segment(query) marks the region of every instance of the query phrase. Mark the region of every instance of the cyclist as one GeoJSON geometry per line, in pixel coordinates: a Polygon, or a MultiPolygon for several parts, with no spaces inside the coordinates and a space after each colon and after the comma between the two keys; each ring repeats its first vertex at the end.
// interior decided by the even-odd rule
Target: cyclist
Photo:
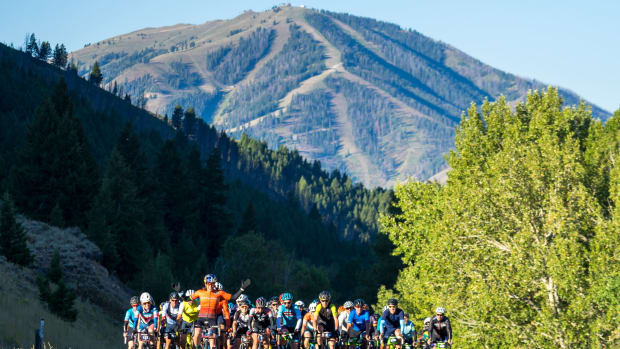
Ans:
{"type": "MultiPolygon", "coordinates": [[[[282,305],[278,309],[276,321],[278,334],[284,334],[289,333],[293,334],[293,341],[291,344],[292,349],[297,349],[299,338],[298,333],[301,327],[302,321],[301,311],[292,303],[293,296],[289,293],[283,293],[281,296],[282,305]]],[[[281,345],[281,339],[278,335],[278,345],[281,345]]]]}
{"type": "MultiPolygon", "coordinates": [[[[227,301],[232,299],[235,300],[244,290],[249,284],[249,279],[242,282],[241,288],[234,295],[221,291],[215,290],[215,284],[217,280],[216,276],[212,274],[207,274],[203,279],[205,287],[197,291],[192,295],[192,299],[199,301],[200,308],[198,318],[195,323],[193,342],[195,347],[199,347],[199,342],[201,331],[201,329],[209,330],[213,328],[218,328],[217,319],[217,312],[223,300],[227,301]]],[[[211,332],[209,340],[211,348],[215,348],[215,338],[211,332]]],[[[226,327],[230,327],[229,318],[226,327]]]]}
{"type": "MultiPolygon", "coordinates": [[[[347,331],[350,338],[354,338],[359,337],[365,330],[365,337],[366,341],[369,341],[372,327],[372,321],[369,312],[363,308],[365,302],[361,299],[356,299],[353,304],[355,310],[350,312],[348,317],[346,320],[347,331]]],[[[361,347],[365,347],[364,343],[361,347]]]]}
{"type": "Polygon", "coordinates": [[[124,322],[124,336],[128,345],[128,349],[133,349],[133,336],[136,330],[136,326],[138,318],[139,309],[139,299],[136,295],[130,298],[130,304],[131,308],[126,311],[124,322]]]}
{"type": "Polygon", "coordinates": [[[347,334],[347,326],[346,321],[348,318],[353,308],[353,302],[348,300],[343,305],[343,311],[339,313],[338,318],[339,329],[340,335],[341,340],[346,340],[347,334]]]}
{"type": "Polygon", "coordinates": [[[388,309],[383,312],[382,316],[382,320],[380,326],[380,330],[381,336],[383,339],[384,346],[386,344],[389,337],[393,335],[398,339],[398,343],[396,346],[397,349],[402,345],[402,329],[404,326],[404,313],[402,309],[398,308],[398,301],[393,298],[388,300],[388,309]]]}
{"type": "Polygon", "coordinates": [[[185,301],[181,303],[177,317],[177,322],[179,326],[180,338],[180,343],[182,348],[185,349],[187,342],[187,335],[190,334],[194,323],[197,319],[199,311],[198,301],[192,300],[192,297],[195,291],[190,289],[185,292],[185,301]]]}
{"type": "Polygon", "coordinates": [[[233,345],[234,349],[239,347],[242,336],[246,334],[249,330],[250,326],[250,316],[249,301],[246,295],[241,295],[237,300],[238,309],[235,313],[233,317],[232,327],[232,331],[234,340],[233,345]]]}
{"type": "Polygon", "coordinates": [[[275,333],[277,332],[277,325],[275,319],[277,315],[280,304],[279,297],[274,296],[270,299],[268,305],[269,303],[270,310],[274,318],[274,321],[270,329],[275,333]]]}
{"type": "Polygon", "coordinates": [[[404,315],[404,326],[402,327],[402,331],[401,331],[404,339],[404,343],[406,343],[410,345],[414,345],[414,339],[417,338],[417,334],[414,323],[409,319],[409,314],[405,312],[404,315]]]}
{"type": "Polygon", "coordinates": [[[315,333],[315,329],[312,324],[313,322],[313,316],[316,310],[317,303],[313,302],[309,304],[308,311],[303,317],[301,332],[303,334],[304,340],[303,342],[304,348],[309,349],[310,340],[315,333]]]}
{"type": "Polygon", "coordinates": [[[256,300],[255,305],[256,307],[250,310],[250,327],[252,334],[252,349],[258,349],[259,333],[264,333],[263,342],[269,343],[270,332],[270,328],[273,326],[274,322],[272,314],[270,310],[267,306],[267,302],[264,297],[260,297],[256,300]]]}
{"type": "MultiPolygon", "coordinates": [[[[217,323],[220,330],[221,337],[220,339],[220,343],[223,343],[226,332],[230,327],[231,323],[230,310],[228,306],[228,303],[226,299],[222,299],[219,304],[220,305],[216,308],[217,318],[217,323]]],[[[216,291],[220,291],[224,292],[224,286],[219,282],[215,282],[214,287],[216,291]]]]}
{"type": "Polygon", "coordinates": [[[305,303],[301,300],[299,300],[295,302],[295,306],[300,310],[302,317],[302,319],[307,312],[305,308],[305,303]]]}
{"type": "Polygon", "coordinates": [[[313,325],[319,335],[317,337],[317,341],[320,347],[323,339],[322,337],[324,333],[329,338],[328,345],[330,349],[334,349],[336,340],[335,338],[336,334],[336,330],[338,327],[338,318],[336,306],[331,303],[331,294],[327,291],[322,291],[319,295],[319,303],[316,308],[313,320],[313,325]]]}
{"type": "Polygon", "coordinates": [[[174,292],[169,295],[169,301],[164,304],[161,315],[162,319],[162,326],[165,326],[164,337],[165,345],[165,349],[169,349],[172,342],[177,340],[176,334],[179,327],[177,319],[182,314],[180,311],[180,298],[177,292],[174,292]]]}
{"type": "Polygon", "coordinates": [[[424,319],[424,328],[421,334],[418,338],[418,344],[420,344],[422,349],[426,349],[430,348],[430,327],[431,319],[432,318],[428,317],[424,319]]]}
{"type": "MultiPolygon", "coordinates": [[[[148,292],[141,293],[140,299],[141,307],[138,308],[138,333],[147,333],[150,337],[149,341],[154,342],[155,337],[158,327],[158,320],[157,322],[158,314],[157,309],[155,308],[153,299],[148,292]]],[[[138,338],[138,348],[141,349],[145,341],[144,342],[140,336],[138,338]]]]}
{"type": "Polygon", "coordinates": [[[450,345],[452,345],[452,331],[449,318],[445,314],[445,308],[441,307],[437,307],[435,311],[436,315],[431,319],[430,326],[430,331],[431,343],[446,342],[450,345]]]}

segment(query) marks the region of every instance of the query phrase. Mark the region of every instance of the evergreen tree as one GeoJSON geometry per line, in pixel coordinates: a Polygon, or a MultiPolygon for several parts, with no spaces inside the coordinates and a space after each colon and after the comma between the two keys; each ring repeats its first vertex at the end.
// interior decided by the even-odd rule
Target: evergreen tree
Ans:
{"type": "MultiPolygon", "coordinates": [[[[186,189],[186,173],[177,148],[176,142],[172,140],[167,140],[162,147],[158,155],[155,168],[155,177],[158,183],[158,187],[161,194],[160,210],[163,216],[164,225],[167,231],[171,234],[169,242],[176,241],[184,229],[186,210],[186,199],[189,194],[186,189]]],[[[168,242],[158,242],[159,245],[168,242]]]]}
{"type": "Polygon", "coordinates": [[[52,57],[53,57],[53,65],[54,65],[60,68],[65,68],[67,64],[68,56],[65,45],[63,44],[59,44],[61,45],[56,44],[54,50],[52,57]]]}
{"type": "Polygon", "coordinates": [[[47,41],[43,41],[45,42],[42,42],[37,53],[37,58],[45,62],[49,59],[52,54],[52,49],[50,43],[47,41]]]}
{"type": "Polygon", "coordinates": [[[179,130],[180,129],[182,125],[183,111],[182,107],[178,104],[174,109],[173,114],[171,119],[172,121],[172,125],[175,129],[179,130]]]}
{"type": "Polygon", "coordinates": [[[26,51],[24,51],[34,57],[38,55],[39,50],[36,38],[34,33],[32,33],[29,38],[25,46],[26,51]]]}
{"type": "Polygon", "coordinates": [[[185,134],[189,136],[191,135],[195,135],[196,119],[196,115],[193,107],[191,107],[186,110],[184,114],[183,125],[183,130],[185,134]]]}
{"type": "Polygon", "coordinates": [[[12,188],[17,206],[36,219],[48,220],[55,206],[59,205],[67,225],[86,226],[86,215],[98,186],[98,175],[96,166],[80,122],[73,114],[72,105],[65,82],[61,80],[56,87],[51,97],[47,99],[37,108],[35,120],[30,124],[27,136],[12,174],[12,188]]]}
{"type": "Polygon", "coordinates": [[[48,280],[52,282],[57,283],[62,279],[63,275],[61,264],[60,256],[60,252],[57,248],[53,253],[47,273],[48,280]]]}
{"type": "Polygon", "coordinates": [[[67,63],[66,70],[75,74],[76,75],[78,75],[78,68],[73,58],[71,58],[71,61],[67,63]]]}
{"type": "Polygon", "coordinates": [[[0,215],[0,253],[6,257],[8,261],[14,263],[22,265],[29,265],[32,261],[32,255],[26,244],[27,239],[26,234],[20,224],[16,222],[15,211],[13,204],[12,199],[8,193],[5,193],[3,199],[0,215]]]}
{"type": "Polygon", "coordinates": [[[96,86],[100,86],[103,80],[103,76],[99,66],[98,61],[95,61],[91,69],[89,76],[89,81],[96,86]]]}
{"type": "Polygon", "coordinates": [[[243,234],[257,231],[257,220],[256,211],[253,204],[250,202],[247,207],[244,213],[242,218],[241,223],[237,231],[238,234],[243,234]]]}
{"type": "Polygon", "coordinates": [[[113,87],[111,93],[116,96],[119,95],[119,91],[116,80],[115,80],[113,84],[113,87]]]}

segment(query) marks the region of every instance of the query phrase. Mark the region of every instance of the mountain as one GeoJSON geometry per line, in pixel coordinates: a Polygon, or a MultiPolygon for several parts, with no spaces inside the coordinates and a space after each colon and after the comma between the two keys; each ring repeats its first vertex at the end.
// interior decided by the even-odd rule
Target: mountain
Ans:
{"type": "MultiPolygon", "coordinates": [[[[307,159],[320,161],[328,169],[338,169],[368,186],[388,186],[411,177],[426,179],[447,167],[442,155],[453,147],[455,131],[462,113],[472,102],[480,103],[485,99],[493,100],[502,95],[513,105],[524,98],[529,90],[545,88],[541,82],[518,77],[491,67],[449,45],[396,25],[368,18],[290,6],[275,6],[270,10],[259,13],[248,11],[231,20],[217,20],[198,25],[184,24],[158,28],[147,28],[94,43],[71,54],[78,64],[80,75],[85,76],[96,60],[101,67],[108,87],[115,85],[139,100],[152,112],[170,115],[177,103],[186,108],[192,105],[203,119],[236,138],[244,133],[267,142],[272,150],[284,145],[297,150],[307,159]]],[[[566,104],[577,104],[581,98],[569,90],[560,89],[566,104]]],[[[606,119],[611,114],[593,105],[592,110],[596,117],[606,119]]]]}

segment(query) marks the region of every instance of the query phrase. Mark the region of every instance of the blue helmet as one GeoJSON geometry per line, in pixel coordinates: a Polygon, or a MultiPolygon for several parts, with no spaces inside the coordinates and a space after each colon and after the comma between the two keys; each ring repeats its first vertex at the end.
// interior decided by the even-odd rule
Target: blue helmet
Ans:
{"type": "Polygon", "coordinates": [[[288,293],[283,293],[281,297],[281,300],[284,301],[292,301],[293,297],[292,294],[287,292],[288,293]]]}
{"type": "Polygon", "coordinates": [[[213,283],[217,282],[217,277],[213,274],[206,274],[204,278],[204,283],[213,283]]]}

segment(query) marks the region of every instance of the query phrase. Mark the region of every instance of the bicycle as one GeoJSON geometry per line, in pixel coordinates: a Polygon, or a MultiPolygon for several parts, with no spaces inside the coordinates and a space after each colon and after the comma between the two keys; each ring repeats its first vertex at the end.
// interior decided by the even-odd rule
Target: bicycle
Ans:
{"type": "Polygon", "coordinates": [[[215,349],[220,347],[220,330],[219,326],[213,326],[208,328],[203,328],[201,332],[200,345],[200,349],[215,349]],[[209,339],[215,339],[215,347],[211,348],[209,341],[209,339]]]}
{"type": "Polygon", "coordinates": [[[134,335],[134,347],[138,349],[139,345],[138,341],[139,341],[143,342],[142,347],[144,349],[155,349],[154,337],[156,336],[150,334],[147,332],[136,332],[134,335]]]}
{"type": "Polygon", "coordinates": [[[252,347],[252,342],[251,337],[249,337],[245,334],[243,334],[240,339],[240,344],[238,349],[248,349],[252,347]]]}
{"type": "Polygon", "coordinates": [[[450,348],[451,347],[449,343],[446,341],[440,341],[433,343],[431,346],[431,348],[435,348],[440,349],[450,348]]]}
{"type": "Polygon", "coordinates": [[[361,349],[365,339],[364,338],[366,332],[364,331],[357,336],[355,337],[349,337],[347,343],[349,349],[361,349]]]}
{"type": "Polygon", "coordinates": [[[396,336],[392,335],[390,336],[389,336],[387,340],[387,344],[386,348],[391,349],[396,349],[396,347],[401,347],[401,345],[400,341],[396,336]]]}
{"type": "Polygon", "coordinates": [[[329,341],[332,340],[333,335],[332,332],[326,331],[328,332],[324,332],[320,333],[321,339],[322,337],[321,344],[319,345],[319,349],[329,349],[329,341]]]}
{"type": "Polygon", "coordinates": [[[291,343],[297,343],[299,342],[295,337],[294,339],[293,333],[289,332],[287,329],[283,328],[281,333],[280,336],[280,349],[291,349],[291,343]]]}

